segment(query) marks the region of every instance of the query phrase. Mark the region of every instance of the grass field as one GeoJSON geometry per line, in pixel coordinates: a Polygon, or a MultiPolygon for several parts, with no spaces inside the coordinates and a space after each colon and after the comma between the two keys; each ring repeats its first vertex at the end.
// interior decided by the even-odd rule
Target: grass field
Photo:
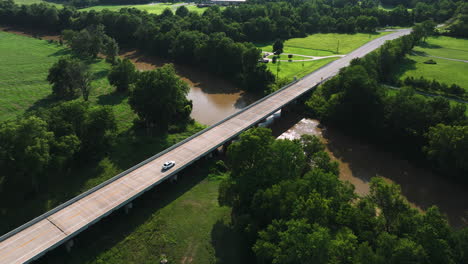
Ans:
{"type": "Polygon", "coordinates": [[[63,249],[58,249],[41,259],[38,263],[91,263],[95,264],[104,263],[108,264],[125,263],[159,263],[161,254],[165,254],[168,258],[170,263],[221,263],[230,264],[247,263],[241,260],[246,254],[239,234],[232,230],[230,226],[230,208],[219,206],[217,199],[218,193],[218,188],[221,178],[208,176],[208,169],[214,160],[202,162],[181,174],[177,183],[164,183],[136,200],[133,207],[128,215],[121,210],[106,218],[78,236],[75,240],[76,245],[70,255],[63,249]]]}
{"type": "MultiPolygon", "coordinates": [[[[337,34],[339,33],[315,34],[302,38],[295,38],[285,41],[284,46],[284,53],[289,54],[293,54],[315,56],[326,56],[338,54],[346,54],[374,39],[392,32],[380,32],[382,33],[368,34],[359,33],[355,34],[337,34]]],[[[256,46],[264,51],[272,52],[272,43],[257,43],[256,46]]]]}
{"type": "Polygon", "coordinates": [[[57,7],[63,7],[63,5],[61,4],[50,2],[45,1],[41,0],[14,0],[14,2],[21,5],[22,4],[27,5],[34,4],[45,3],[56,6],[57,7]]]}
{"type": "MultiPolygon", "coordinates": [[[[100,11],[107,9],[113,11],[117,11],[123,8],[135,8],[146,11],[153,14],[160,14],[167,8],[171,9],[174,13],[181,3],[176,4],[172,3],[155,3],[157,4],[134,5],[112,5],[98,6],[94,6],[82,9],[79,10],[83,11],[87,11],[91,10],[100,11]]],[[[207,9],[206,7],[200,8],[194,5],[186,5],[189,11],[193,11],[201,14],[207,9]]]]}
{"type": "MultiPolygon", "coordinates": [[[[310,57],[306,57],[302,56],[293,55],[292,61],[297,60],[302,60],[311,59],[310,57]]],[[[283,53],[284,54],[279,55],[281,61],[282,60],[289,60],[288,55],[283,53]]],[[[271,55],[269,56],[268,57],[268,58],[272,58],[277,55],[271,55]]]]}
{"type": "Polygon", "coordinates": [[[418,78],[421,76],[427,79],[436,79],[436,80],[450,85],[454,83],[462,87],[468,91],[468,63],[448,60],[439,58],[427,57],[428,56],[433,56],[456,59],[468,60],[468,40],[448,37],[429,37],[426,42],[414,48],[414,53],[407,56],[406,60],[402,65],[399,75],[400,79],[404,79],[408,76],[412,76],[418,78]],[[437,62],[437,64],[426,64],[422,63],[430,59],[431,59],[437,62]]]}
{"type": "MultiPolygon", "coordinates": [[[[62,56],[69,54],[69,50],[65,47],[42,40],[17,35],[0,31],[0,72],[2,72],[2,77],[0,80],[0,121],[13,118],[29,110],[32,110],[40,106],[45,106],[54,100],[49,97],[51,93],[51,88],[49,84],[46,80],[49,68],[62,56]]],[[[126,97],[113,93],[114,88],[111,87],[106,77],[111,66],[103,61],[105,60],[96,60],[90,65],[95,79],[92,83],[92,91],[89,100],[94,103],[105,105],[113,105],[122,131],[132,125],[132,120],[136,117],[126,102],[126,97]]]]}
{"type": "MultiPolygon", "coordinates": [[[[300,79],[309,73],[314,71],[332,61],[336,60],[338,58],[329,58],[320,60],[301,62],[280,62],[279,67],[280,70],[278,74],[279,78],[286,78],[292,80],[295,76],[300,79]]],[[[277,74],[277,69],[278,65],[270,62],[266,65],[276,77],[277,74]]]]}

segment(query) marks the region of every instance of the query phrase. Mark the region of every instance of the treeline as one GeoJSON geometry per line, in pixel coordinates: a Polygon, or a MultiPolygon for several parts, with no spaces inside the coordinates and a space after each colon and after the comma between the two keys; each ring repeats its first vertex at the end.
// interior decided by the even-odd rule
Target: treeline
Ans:
{"type": "Polygon", "coordinates": [[[420,91],[443,95],[444,96],[449,96],[458,98],[468,100],[468,95],[463,88],[456,84],[451,84],[450,86],[444,83],[441,83],[435,80],[428,80],[421,76],[420,78],[415,78],[410,76],[406,78],[401,82],[404,86],[408,86],[420,91]]]}
{"type": "Polygon", "coordinates": [[[178,8],[175,14],[167,8],[161,15],[154,15],[135,9],[123,9],[119,12],[103,11],[80,12],[68,7],[61,9],[44,4],[37,4],[26,6],[15,5],[12,0],[0,2],[0,24],[14,25],[59,31],[66,29],[80,31],[86,28],[103,25],[108,36],[116,40],[122,48],[137,48],[151,55],[168,58],[183,63],[192,64],[224,77],[237,83],[247,90],[263,93],[275,78],[259,60],[261,56],[260,51],[245,41],[272,41],[278,38],[283,39],[306,36],[308,34],[319,32],[374,32],[377,27],[386,25],[403,26],[411,25],[415,21],[420,21],[430,18],[441,21],[449,17],[454,9],[447,9],[447,16],[439,17],[434,13],[428,12],[418,16],[404,8],[398,8],[389,12],[373,7],[364,7],[354,2],[342,6],[337,2],[320,1],[308,2],[276,2],[257,4],[246,4],[235,7],[228,7],[222,11],[216,6],[208,8],[203,15],[188,11],[184,6],[178,8]]]}
{"type": "Polygon", "coordinates": [[[309,114],[320,119],[324,122],[341,128],[357,136],[362,136],[401,152],[408,158],[425,161],[439,171],[443,176],[457,178],[462,181],[468,182],[468,159],[466,153],[468,146],[468,120],[465,113],[466,108],[464,104],[452,104],[446,99],[438,97],[429,99],[416,94],[410,89],[402,89],[394,95],[388,93],[378,83],[392,79],[393,74],[398,68],[398,64],[421,37],[416,33],[420,30],[416,29],[414,33],[386,43],[382,47],[361,59],[353,60],[350,66],[341,70],[338,75],[317,89],[306,104],[309,114]]]}
{"type": "Polygon", "coordinates": [[[67,0],[59,1],[55,0],[59,3],[60,3],[78,8],[84,8],[92,6],[101,5],[133,5],[146,4],[151,2],[151,0],[67,0]]]}
{"type": "Polygon", "coordinates": [[[20,195],[39,191],[41,186],[47,186],[48,182],[53,180],[55,176],[65,174],[73,165],[83,164],[103,154],[112,142],[115,136],[117,125],[113,110],[109,107],[91,106],[87,103],[72,101],[58,104],[48,109],[42,109],[36,112],[11,120],[0,123],[0,173],[2,180],[0,187],[4,190],[23,190],[15,195],[20,195]]]}
{"type": "Polygon", "coordinates": [[[456,13],[454,22],[448,27],[448,32],[445,32],[445,34],[450,36],[457,37],[467,38],[468,36],[468,3],[464,3],[460,4],[459,8],[458,8],[456,13]]]}
{"type": "Polygon", "coordinates": [[[370,193],[362,198],[357,196],[352,185],[339,179],[338,163],[332,161],[318,138],[313,136],[303,136],[299,141],[275,140],[269,129],[256,128],[243,133],[238,141],[229,146],[227,154],[228,176],[220,185],[219,204],[232,206],[232,222],[236,230],[240,230],[256,257],[256,263],[307,264],[314,263],[385,264],[408,263],[468,263],[468,228],[456,231],[449,227],[446,217],[435,207],[429,207],[424,214],[411,207],[402,196],[399,186],[391,184],[380,178],[372,178],[370,185],[370,193]]]}

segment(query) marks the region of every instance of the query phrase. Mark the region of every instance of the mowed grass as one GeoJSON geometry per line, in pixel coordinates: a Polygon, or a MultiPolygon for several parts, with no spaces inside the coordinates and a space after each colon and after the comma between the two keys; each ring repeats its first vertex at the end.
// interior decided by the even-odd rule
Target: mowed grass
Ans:
{"type": "MultiPolygon", "coordinates": [[[[91,11],[89,10],[101,11],[105,9],[112,11],[118,11],[123,8],[134,8],[145,11],[152,14],[161,14],[164,10],[168,8],[174,12],[175,12],[180,5],[172,3],[154,3],[156,4],[133,5],[112,5],[94,6],[82,9],[79,11],[91,11]]],[[[200,14],[204,12],[208,7],[199,8],[195,5],[186,5],[189,11],[196,12],[200,14]]]]}
{"type": "Polygon", "coordinates": [[[32,107],[38,102],[45,99],[51,94],[51,90],[50,86],[46,80],[49,68],[57,61],[60,56],[67,54],[67,50],[63,47],[55,44],[50,44],[46,41],[17,35],[0,31],[0,70],[2,78],[0,78],[0,121],[13,118],[23,113],[32,107]]]}
{"type": "Polygon", "coordinates": [[[37,4],[42,3],[46,3],[52,5],[53,5],[60,8],[64,6],[61,4],[51,2],[40,0],[15,0],[13,1],[17,4],[24,5],[37,4]]]}
{"type": "MultiPolygon", "coordinates": [[[[284,53],[288,54],[292,54],[314,56],[326,56],[340,54],[346,54],[374,39],[392,32],[379,32],[381,33],[369,34],[358,33],[354,34],[346,34],[330,33],[322,34],[322,33],[310,35],[304,38],[296,38],[290,39],[284,42],[284,53]]],[[[264,51],[272,52],[272,46],[273,42],[269,43],[257,43],[256,46],[264,51]]]]}
{"type": "Polygon", "coordinates": [[[442,36],[435,37],[429,37],[426,42],[414,48],[414,51],[428,54],[428,55],[455,59],[468,60],[468,39],[457,38],[442,36]]]}
{"type": "MultiPolygon", "coordinates": [[[[28,111],[47,106],[47,105],[56,101],[51,96],[51,86],[46,80],[49,68],[62,56],[70,55],[70,51],[66,47],[46,41],[0,31],[0,71],[2,74],[0,81],[0,121],[11,119],[28,111]]],[[[118,120],[120,131],[130,128],[135,115],[128,105],[126,96],[121,94],[113,93],[114,89],[109,83],[107,79],[107,74],[110,69],[110,65],[101,59],[95,59],[90,65],[94,80],[92,83],[92,90],[89,98],[90,102],[102,105],[112,105],[118,120]]]]}
{"type": "Polygon", "coordinates": [[[297,62],[291,61],[293,62],[280,62],[279,66],[277,63],[274,64],[270,62],[266,65],[274,75],[279,77],[280,79],[285,78],[292,81],[293,77],[301,78],[308,74],[329,63],[339,58],[327,58],[313,61],[297,62]],[[278,67],[280,72],[277,72],[278,67]]]}
{"type": "Polygon", "coordinates": [[[38,261],[38,263],[82,263],[97,264],[104,263],[108,264],[127,263],[159,263],[161,255],[166,255],[170,263],[220,263],[231,264],[244,263],[245,254],[241,236],[231,228],[230,221],[231,208],[218,205],[218,189],[222,176],[208,176],[208,169],[214,160],[200,162],[183,172],[176,183],[164,183],[139,198],[133,202],[133,207],[127,215],[121,209],[90,228],[75,238],[75,246],[71,253],[66,253],[64,249],[60,248],[50,253],[38,261]]]}
{"type": "Polygon", "coordinates": [[[448,60],[439,58],[427,57],[429,56],[433,56],[456,59],[468,60],[468,40],[448,37],[432,37],[427,39],[427,42],[414,48],[414,52],[410,55],[407,55],[405,62],[402,65],[399,75],[401,79],[411,76],[416,78],[423,77],[430,80],[434,79],[449,85],[456,84],[468,91],[468,63],[448,60]],[[424,62],[430,59],[435,60],[437,64],[425,64],[424,62]]]}

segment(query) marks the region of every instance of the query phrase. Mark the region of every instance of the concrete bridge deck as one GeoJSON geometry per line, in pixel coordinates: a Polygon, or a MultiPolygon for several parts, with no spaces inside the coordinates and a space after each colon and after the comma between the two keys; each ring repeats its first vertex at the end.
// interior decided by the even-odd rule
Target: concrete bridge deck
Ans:
{"type": "Polygon", "coordinates": [[[125,205],[151,188],[172,176],[182,169],[236,137],[243,131],[253,126],[267,117],[310,90],[322,81],[336,75],[340,69],[349,65],[350,61],[354,58],[363,56],[382,45],[387,40],[391,40],[410,33],[410,30],[401,30],[371,41],[346,56],[327,65],[296,82],[260,100],[248,107],[220,122],[150,158],[92,189],[0,237],[0,263],[27,263],[39,257],[48,251],[67,241],[91,225],[115,210],[125,205]],[[162,163],[173,159],[176,163],[175,167],[165,172],[161,171],[162,163]]]}

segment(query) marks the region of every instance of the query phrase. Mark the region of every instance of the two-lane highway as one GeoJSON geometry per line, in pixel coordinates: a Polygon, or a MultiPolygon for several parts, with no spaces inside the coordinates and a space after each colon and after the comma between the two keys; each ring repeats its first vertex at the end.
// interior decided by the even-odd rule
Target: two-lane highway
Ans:
{"type": "Polygon", "coordinates": [[[46,252],[63,243],[113,211],[125,205],[140,195],[205,155],[232,139],[245,130],[272,114],[314,87],[323,80],[336,75],[341,68],[348,66],[352,59],[363,56],[381,46],[384,42],[410,33],[410,30],[401,30],[371,41],[344,57],[335,61],[303,78],[297,82],[266,97],[215,125],[129,169],[108,181],[48,212],[12,231],[0,237],[0,263],[23,263],[28,262],[40,256],[46,252]],[[176,162],[175,167],[165,172],[161,171],[162,164],[170,159],[176,162]]]}

